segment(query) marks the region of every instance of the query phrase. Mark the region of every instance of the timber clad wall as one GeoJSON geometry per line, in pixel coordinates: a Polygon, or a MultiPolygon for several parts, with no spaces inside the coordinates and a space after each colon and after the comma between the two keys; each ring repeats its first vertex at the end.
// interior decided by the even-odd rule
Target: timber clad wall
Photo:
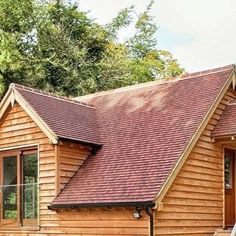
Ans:
{"type": "Polygon", "coordinates": [[[0,229],[0,235],[23,235],[27,236],[46,235],[50,236],[57,235],[77,235],[90,236],[94,235],[113,236],[123,235],[128,236],[148,236],[149,228],[149,219],[143,211],[143,218],[138,220],[134,219],[132,215],[133,208],[93,209],[88,210],[84,209],[77,211],[65,211],[57,212],[49,210],[47,207],[57,194],[59,185],[61,190],[82,163],[88,157],[88,148],[82,146],[78,144],[73,144],[70,142],[64,142],[57,146],[50,144],[49,140],[19,105],[15,104],[5,115],[3,120],[0,124],[0,148],[5,148],[18,146],[22,145],[39,144],[39,172],[40,194],[39,193],[40,208],[39,212],[40,216],[40,230],[29,231],[27,228],[17,229],[0,229]]]}
{"type": "Polygon", "coordinates": [[[104,208],[103,209],[99,208],[100,209],[89,209],[91,210],[82,209],[78,211],[67,211],[59,212],[58,214],[49,216],[47,226],[45,224],[41,232],[50,233],[50,235],[55,235],[51,233],[62,235],[93,236],[97,235],[106,236],[116,236],[120,235],[131,236],[149,236],[149,222],[148,218],[144,212],[142,218],[137,220],[133,218],[132,213],[133,209],[117,208],[110,209],[104,208]]]}
{"type": "MultiPolygon", "coordinates": [[[[90,236],[94,235],[111,236],[119,235],[134,236],[149,236],[149,219],[143,210],[143,217],[138,220],[133,218],[132,211],[133,213],[133,208],[114,208],[110,209],[106,208],[98,208],[96,209],[90,209],[70,210],[60,211],[54,215],[53,211],[45,220],[45,223],[42,227],[41,232],[49,233],[53,235],[52,233],[71,235],[77,235],[90,236]]],[[[64,142],[58,146],[58,156],[59,164],[61,189],[70,179],[70,178],[81,165],[87,157],[89,153],[89,149],[78,144],[68,142],[64,142]]]]}
{"type": "Polygon", "coordinates": [[[88,156],[90,152],[89,148],[85,147],[80,144],[76,144],[71,142],[63,142],[62,144],[58,146],[58,167],[59,171],[58,175],[58,180],[60,184],[60,189],[61,191],[64,187],[69,181],[71,177],[72,177],[82,164],[83,162],[88,156]]]}
{"type": "MultiPolygon", "coordinates": [[[[0,125],[0,148],[16,147],[17,146],[24,145],[39,144],[39,181],[40,185],[39,202],[40,224],[44,224],[44,217],[51,213],[47,208],[47,206],[52,200],[55,196],[55,146],[50,144],[48,139],[40,129],[31,119],[21,107],[17,104],[15,104],[12,109],[9,109],[0,125]]],[[[0,236],[5,234],[1,231],[2,230],[0,227],[0,236]]],[[[10,233],[4,229],[5,233],[10,236],[10,233]]]]}
{"type": "Polygon", "coordinates": [[[197,236],[212,236],[217,229],[223,227],[223,149],[222,145],[212,142],[210,135],[226,106],[229,100],[236,97],[234,92],[228,90],[211,119],[194,148],[178,175],[165,197],[164,196],[163,202],[164,206],[162,211],[156,213],[155,226],[156,226],[155,231],[156,235],[181,235],[188,236],[192,235],[197,236]]]}
{"type": "MultiPolygon", "coordinates": [[[[17,104],[15,104],[12,109],[9,109],[0,125],[0,148],[14,147],[24,145],[39,144],[39,181],[40,187],[39,200],[40,204],[39,206],[40,218],[42,218],[46,215],[50,213],[47,209],[47,206],[52,200],[55,196],[55,147],[49,143],[48,139],[21,107],[17,104]]],[[[4,233],[0,229],[0,235],[4,235],[4,233]]],[[[10,235],[8,230],[8,233],[5,235],[10,235]]],[[[40,223],[43,224],[43,221],[40,223]]]]}

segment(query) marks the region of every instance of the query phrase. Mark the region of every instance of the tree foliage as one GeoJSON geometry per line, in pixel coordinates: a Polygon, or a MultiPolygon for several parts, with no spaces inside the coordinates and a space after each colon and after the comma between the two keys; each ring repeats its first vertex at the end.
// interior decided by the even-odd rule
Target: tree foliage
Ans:
{"type": "Polygon", "coordinates": [[[59,1],[49,1],[45,2],[37,0],[1,0],[0,5],[0,93],[3,93],[11,81],[67,96],[76,96],[152,80],[179,75],[183,70],[169,52],[158,49],[156,39],[157,27],[150,13],[153,2],[148,5],[146,10],[135,19],[133,6],[123,9],[108,25],[100,25],[90,18],[87,13],[80,10],[78,5],[66,3],[59,1]],[[118,38],[119,31],[123,28],[129,27],[133,22],[135,26],[135,33],[125,42],[119,42],[118,38]]]}

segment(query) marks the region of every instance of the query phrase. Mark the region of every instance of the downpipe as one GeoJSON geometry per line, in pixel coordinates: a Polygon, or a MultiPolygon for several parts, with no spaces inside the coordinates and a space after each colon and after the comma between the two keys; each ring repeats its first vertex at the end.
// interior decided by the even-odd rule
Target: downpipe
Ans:
{"type": "Polygon", "coordinates": [[[150,231],[149,235],[152,236],[154,236],[154,221],[152,207],[147,207],[146,210],[146,212],[149,217],[150,227],[150,231]]]}

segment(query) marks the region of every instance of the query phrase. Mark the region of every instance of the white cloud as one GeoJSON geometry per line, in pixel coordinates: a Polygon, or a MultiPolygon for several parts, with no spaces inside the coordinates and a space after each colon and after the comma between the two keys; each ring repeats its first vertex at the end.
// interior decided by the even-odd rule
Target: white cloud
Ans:
{"type": "MultiPolygon", "coordinates": [[[[223,65],[236,62],[236,45],[235,41],[236,37],[236,1],[234,0],[177,0],[156,0],[152,12],[159,27],[159,30],[168,29],[176,39],[176,45],[174,37],[171,41],[172,45],[167,45],[167,49],[171,51],[174,57],[178,59],[182,66],[183,66],[190,71],[194,71],[223,65]],[[191,41],[183,40],[182,44],[177,39],[178,35],[185,35],[191,38],[191,41]]],[[[90,15],[97,19],[99,22],[104,24],[110,21],[117,13],[120,9],[135,4],[137,13],[144,10],[149,1],[145,0],[80,0],[80,5],[83,10],[91,10],[90,15]]],[[[161,45],[165,45],[165,41],[168,35],[159,34],[163,37],[158,39],[161,45]]],[[[122,32],[122,37],[124,37],[125,32],[122,32]]],[[[131,34],[127,31],[127,35],[131,34]]]]}
{"type": "Polygon", "coordinates": [[[160,0],[157,15],[159,19],[160,27],[163,26],[176,33],[186,33],[191,34],[194,40],[191,43],[174,47],[172,52],[176,58],[178,58],[182,65],[189,70],[197,70],[204,69],[236,62],[236,46],[235,42],[236,36],[236,1],[230,0],[220,1],[222,0],[180,0],[176,1],[166,0],[160,0]],[[171,4],[172,7],[167,11],[167,6],[171,4]]]}
{"type": "Polygon", "coordinates": [[[134,5],[137,12],[139,12],[144,9],[145,9],[145,7],[148,3],[148,1],[142,0],[79,0],[79,4],[83,10],[90,10],[90,15],[96,19],[99,23],[104,24],[110,22],[112,18],[116,16],[118,11],[127,7],[134,5]]]}

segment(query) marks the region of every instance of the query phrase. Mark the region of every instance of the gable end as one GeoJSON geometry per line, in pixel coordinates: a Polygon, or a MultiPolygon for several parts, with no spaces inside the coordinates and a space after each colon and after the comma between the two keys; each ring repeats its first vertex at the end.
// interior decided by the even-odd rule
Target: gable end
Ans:
{"type": "Polygon", "coordinates": [[[6,111],[9,106],[13,107],[14,103],[17,102],[22,108],[39,127],[45,134],[49,139],[52,144],[57,144],[58,142],[58,138],[55,134],[48,126],[37,114],[25,100],[19,93],[15,88],[14,90],[14,84],[11,84],[6,94],[2,100],[0,104],[0,120],[2,119],[6,111]]]}
{"type": "Polygon", "coordinates": [[[215,100],[212,104],[209,110],[204,118],[200,124],[198,128],[185,149],[182,154],[172,171],[156,197],[156,206],[161,208],[162,202],[162,200],[174,181],[185,162],[194,147],[210,120],[225,94],[229,88],[232,83],[233,89],[234,87],[236,78],[236,74],[235,67],[233,67],[232,71],[222,87],[218,95],[215,100]]]}

